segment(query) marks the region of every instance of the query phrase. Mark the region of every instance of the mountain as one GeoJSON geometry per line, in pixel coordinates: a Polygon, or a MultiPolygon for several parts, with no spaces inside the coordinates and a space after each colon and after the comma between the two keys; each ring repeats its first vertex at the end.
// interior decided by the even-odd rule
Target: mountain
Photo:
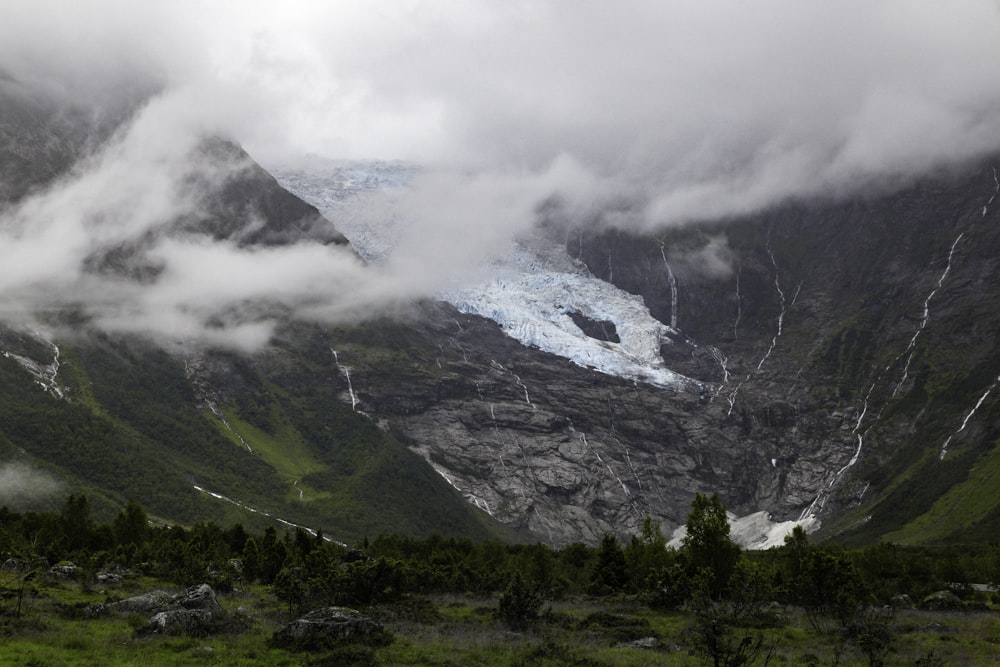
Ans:
{"type": "MultiPolygon", "coordinates": [[[[494,261],[496,276],[484,285],[441,295],[457,309],[486,317],[529,348],[505,348],[489,326],[440,316],[438,372],[419,381],[419,397],[399,403],[400,386],[375,367],[354,360],[354,390],[365,408],[387,416],[421,443],[415,446],[479,506],[548,540],[595,539],[604,531],[634,532],[646,513],[672,527],[682,524],[694,492],[721,492],[750,544],[774,544],[796,522],[842,540],[929,541],[988,538],[998,516],[988,479],[995,467],[997,358],[994,271],[1000,184],[992,160],[927,175],[914,183],[857,194],[854,198],[789,202],[755,215],[679,228],[644,236],[552,218],[542,221],[543,237],[523,240],[510,256],[494,261]]],[[[279,180],[335,218],[346,191],[399,184],[399,167],[375,166],[372,178],[343,177],[356,166],[334,166],[305,173],[279,173],[279,180]]],[[[382,251],[389,241],[347,226],[348,237],[382,251]]]]}
{"type": "MultiPolygon", "coordinates": [[[[695,492],[718,492],[733,513],[736,531],[749,546],[774,545],[799,521],[821,536],[858,544],[884,538],[908,543],[990,539],[1000,522],[1000,505],[990,480],[998,464],[1000,354],[994,335],[1000,320],[995,283],[1000,213],[995,159],[836,199],[785,202],[760,213],[640,234],[563,216],[557,205],[541,208],[538,228],[492,260],[487,280],[359,321],[301,318],[280,303],[242,305],[236,319],[264,311],[277,323],[267,347],[252,351],[107,329],[86,307],[69,304],[28,317],[8,308],[0,335],[0,461],[38,470],[72,490],[86,491],[107,514],[134,498],[163,521],[209,520],[302,525],[344,542],[381,532],[597,542],[606,531],[627,537],[651,515],[669,532],[683,524],[695,492]]],[[[164,278],[158,244],[169,238],[200,247],[244,248],[345,247],[373,266],[390,253],[404,219],[377,227],[349,214],[354,203],[406,185],[416,168],[394,163],[324,163],[268,174],[231,140],[205,134],[171,164],[187,206],[172,217],[93,251],[83,260],[81,276],[117,286],[155,286],[164,278]]],[[[89,168],[142,109],[135,103],[114,114],[72,113],[3,79],[0,154],[4,214],[89,168]]],[[[201,324],[225,330],[228,315],[201,324]]]]}
{"type": "MultiPolygon", "coordinates": [[[[825,533],[846,541],[938,541],[989,537],[999,514],[988,483],[995,466],[998,421],[996,389],[1000,358],[996,337],[998,314],[995,306],[1000,184],[994,159],[933,174],[894,191],[855,196],[852,200],[794,202],[754,216],[653,238],[631,238],[611,232],[585,239],[576,250],[596,274],[640,295],[659,318],[674,317],[689,336],[724,349],[729,380],[718,389],[733,440],[754,444],[755,455],[770,459],[779,475],[814,470],[816,498],[801,510],[800,518],[817,517],[825,533]],[[734,271],[728,277],[704,276],[680,260],[674,270],[678,299],[666,287],[661,242],[680,258],[721,237],[733,256],[734,271]],[[818,468],[809,452],[828,452],[834,456],[818,468]]],[[[786,506],[784,517],[792,517],[801,506],[786,506]]]]}
{"type": "MultiPolygon", "coordinates": [[[[384,532],[512,538],[513,533],[466,504],[454,489],[402,443],[341,401],[337,366],[319,327],[287,321],[265,355],[268,377],[260,376],[247,356],[181,340],[169,345],[136,333],[103,330],[87,308],[69,303],[61,310],[22,315],[19,309],[8,306],[0,333],[0,451],[4,483],[27,492],[2,494],[8,504],[30,509],[61,500],[34,496],[28,481],[57,481],[60,492],[88,492],[97,513],[111,516],[129,499],[138,501],[160,520],[187,523],[209,520],[259,526],[271,523],[323,531],[332,539],[351,541],[384,532]]],[[[344,245],[346,240],[314,208],[290,194],[233,142],[209,135],[194,142],[179,164],[180,193],[198,203],[154,228],[118,235],[79,259],[81,282],[97,275],[109,286],[157,284],[163,270],[156,254],[157,242],[173,238],[200,246],[222,241],[254,250],[295,244],[344,245]]],[[[55,113],[40,113],[53,101],[26,97],[14,83],[6,82],[1,106],[14,111],[2,115],[0,155],[28,156],[13,166],[19,177],[0,209],[8,240],[17,239],[17,225],[32,208],[31,197],[62,192],[97,162],[130,120],[122,115],[119,126],[98,134],[55,113]],[[36,149],[41,138],[58,152],[36,149]]]]}

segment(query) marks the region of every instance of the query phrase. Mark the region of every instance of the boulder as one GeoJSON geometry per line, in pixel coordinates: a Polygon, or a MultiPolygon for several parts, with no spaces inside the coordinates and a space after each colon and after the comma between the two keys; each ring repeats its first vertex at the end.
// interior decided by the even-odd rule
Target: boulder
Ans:
{"type": "Polygon", "coordinates": [[[659,641],[656,637],[651,636],[645,637],[629,642],[626,642],[618,644],[618,648],[625,648],[641,650],[656,650],[659,646],[659,641]]]}
{"type": "Polygon", "coordinates": [[[891,606],[896,609],[912,609],[914,606],[913,602],[909,595],[905,594],[895,595],[891,600],[891,606]]]}
{"type": "Polygon", "coordinates": [[[229,617],[217,600],[214,590],[205,583],[191,587],[179,595],[170,596],[165,608],[160,608],[151,616],[149,624],[138,632],[143,635],[154,634],[198,636],[205,636],[226,628],[229,617]]]}
{"type": "Polygon", "coordinates": [[[148,625],[141,630],[140,634],[182,635],[199,637],[211,634],[214,623],[223,612],[216,612],[200,609],[173,609],[166,611],[158,612],[151,617],[148,625]]]}
{"type": "Polygon", "coordinates": [[[121,601],[108,604],[107,610],[125,613],[147,614],[151,615],[167,608],[173,603],[174,597],[168,593],[162,590],[156,590],[121,601]]]}
{"type": "Polygon", "coordinates": [[[963,604],[960,598],[954,592],[947,590],[940,590],[925,597],[922,602],[921,607],[925,609],[936,610],[957,610],[962,609],[963,604]]]}
{"type": "Polygon", "coordinates": [[[343,639],[371,635],[382,631],[382,626],[377,622],[355,610],[342,607],[328,607],[315,610],[292,622],[274,634],[273,639],[278,646],[305,648],[343,639]]]}
{"type": "Polygon", "coordinates": [[[13,558],[8,558],[0,566],[0,570],[6,573],[21,574],[29,572],[32,568],[32,564],[27,561],[13,558]]]}
{"type": "Polygon", "coordinates": [[[222,607],[218,602],[214,591],[208,584],[200,584],[189,589],[183,594],[174,597],[174,601],[184,609],[193,610],[201,610],[213,612],[222,611],[222,607]]]}
{"type": "Polygon", "coordinates": [[[131,570],[118,564],[112,563],[105,567],[98,570],[95,575],[97,583],[107,585],[111,585],[120,583],[128,577],[135,575],[131,570]]]}
{"type": "Polygon", "coordinates": [[[80,568],[71,562],[67,561],[63,561],[49,568],[49,575],[62,580],[75,580],[80,576],[81,572],[80,568]]]}

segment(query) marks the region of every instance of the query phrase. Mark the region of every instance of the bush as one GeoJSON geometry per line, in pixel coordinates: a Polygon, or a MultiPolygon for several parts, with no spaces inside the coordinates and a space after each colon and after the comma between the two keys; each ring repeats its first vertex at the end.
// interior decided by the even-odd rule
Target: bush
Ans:
{"type": "Polygon", "coordinates": [[[628,616],[606,612],[595,612],[590,614],[579,623],[579,628],[586,630],[595,630],[616,642],[629,642],[656,635],[647,619],[628,616]]]}
{"type": "Polygon", "coordinates": [[[537,622],[540,617],[540,611],[544,601],[543,596],[533,587],[527,585],[519,573],[515,572],[504,592],[500,597],[497,613],[499,620],[512,629],[522,630],[537,622]]]}

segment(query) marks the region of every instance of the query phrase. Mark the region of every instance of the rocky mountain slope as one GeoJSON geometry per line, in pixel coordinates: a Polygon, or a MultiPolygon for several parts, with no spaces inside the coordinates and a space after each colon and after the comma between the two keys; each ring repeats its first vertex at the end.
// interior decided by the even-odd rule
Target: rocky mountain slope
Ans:
{"type": "MultiPolygon", "coordinates": [[[[718,492],[738,518],[738,532],[749,545],[772,545],[796,522],[847,541],[981,539],[1000,523],[1000,503],[989,492],[997,454],[1000,352],[997,348],[996,249],[1000,247],[1000,182],[989,160],[847,199],[788,203],[756,215],[636,236],[546,210],[534,235],[497,263],[493,280],[357,324],[330,325],[284,318],[266,350],[250,354],[193,344],[161,345],[136,336],[108,333],[73,308],[28,321],[8,316],[0,336],[0,386],[7,407],[0,422],[2,460],[34,466],[112,507],[134,498],[164,519],[191,522],[210,518],[305,525],[345,541],[384,530],[596,542],[603,533],[633,534],[649,514],[669,532],[683,523],[695,492],[718,492]]],[[[182,180],[199,202],[186,215],[89,258],[86,270],[151,285],[160,278],[151,244],[162,234],[255,248],[343,243],[340,227],[370,262],[391,250],[391,239],[355,236],[341,204],[358,191],[400,186],[406,175],[382,164],[278,175],[283,184],[313,204],[290,194],[231,142],[206,137],[187,156],[190,171],[182,180]]],[[[61,178],[113,132],[88,129],[13,90],[6,80],[0,150],[6,207],[61,178]]]]}
{"type": "Polygon", "coordinates": [[[996,159],[929,176],[904,188],[837,202],[792,203],[753,217],[645,239],[630,238],[610,232],[568,244],[597,274],[642,297],[660,319],[676,318],[682,330],[696,340],[717,345],[728,362],[716,399],[726,408],[721,428],[758,452],[769,449],[775,469],[812,467],[802,445],[810,442],[837,457],[815,469],[814,499],[801,510],[800,518],[818,517],[829,533],[844,532],[844,538],[942,539],[954,531],[986,535],[997,520],[996,504],[986,500],[997,436],[998,312],[994,305],[1000,221],[996,159]],[[729,275],[707,276],[685,258],[722,238],[733,264],[729,275]],[[673,271],[665,264],[675,257],[673,271]]]}
{"type": "MultiPolygon", "coordinates": [[[[350,541],[384,532],[510,538],[509,531],[470,506],[420,458],[339,399],[338,369],[327,345],[316,348],[308,343],[323,334],[314,327],[288,322],[266,355],[269,376],[256,375],[248,358],[195,341],[160,339],[154,342],[141,335],[102,329],[86,306],[67,302],[62,309],[25,312],[18,294],[7,291],[0,336],[0,461],[4,502],[22,508],[43,507],[68,491],[88,493],[98,513],[116,512],[128,498],[139,502],[161,520],[191,523],[209,520],[323,530],[329,538],[350,541]]],[[[160,225],[98,245],[69,269],[104,279],[104,285],[155,285],[163,273],[154,251],[161,240],[175,238],[203,246],[219,240],[252,250],[296,244],[343,245],[345,239],[312,207],[279,187],[274,180],[231,141],[210,137],[195,142],[179,169],[180,190],[199,203],[160,225]]],[[[117,129],[95,134],[92,128],[44,111],[51,100],[26,97],[14,82],[2,82],[0,106],[11,113],[0,114],[0,159],[9,167],[13,155],[26,157],[11,167],[19,176],[0,207],[6,239],[15,239],[34,196],[45,197],[88,170],[117,129]],[[41,140],[58,148],[57,160],[34,144],[41,140]]]]}
{"type": "MultiPolygon", "coordinates": [[[[562,239],[568,256],[584,262],[569,273],[602,280],[641,298],[658,324],[661,358],[646,363],[646,375],[581,354],[586,344],[551,344],[557,335],[576,327],[607,352],[623,351],[609,333],[629,326],[635,319],[610,306],[581,319],[587,289],[552,290],[548,284],[567,262],[536,254],[504,266],[492,284],[444,296],[462,310],[485,315],[529,345],[555,351],[560,358],[517,347],[496,355],[499,341],[477,346],[485,333],[465,334],[469,322],[439,316],[437,371],[411,383],[420,394],[400,404],[401,385],[361,360],[352,362],[357,403],[418,440],[414,446],[479,507],[550,540],[593,539],[604,530],[633,531],[644,514],[656,515],[668,528],[682,524],[690,497],[697,491],[719,491],[737,514],[747,543],[774,544],[794,521],[849,539],[873,539],[893,530],[896,539],[939,539],[959,528],[969,535],[982,534],[996,517],[996,505],[979,493],[996,437],[994,394],[999,367],[993,334],[998,314],[993,306],[998,186],[992,161],[931,175],[908,187],[868,192],[850,200],[795,202],[746,218],[674,229],[644,238],[613,230],[595,233],[555,218],[542,223],[549,238],[562,239]],[[937,503],[952,503],[931,530],[916,520],[937,503]],[[688,378],[682,382],[655,382],[662,366],[688,378]],[[562,324],[545,327],[535,302],[562,324]],[[950,492],[966,502],[937,500],[950,492]]],[[[322,206],[324,176],[285,175],[280,180],[322,206]]]]}

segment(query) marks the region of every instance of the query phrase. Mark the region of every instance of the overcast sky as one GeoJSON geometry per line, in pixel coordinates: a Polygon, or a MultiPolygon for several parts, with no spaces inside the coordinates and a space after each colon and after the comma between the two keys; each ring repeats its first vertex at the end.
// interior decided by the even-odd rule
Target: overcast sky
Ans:
{"type": "MultiPolygon", "coordinates": [[[[134,168],[167,162],[198,131],[230,134],[265,166],[294,161],[308,153],[334,158],[407,160],[429,168],[404,203],[429,238],[462,236],[470,241],[471,255],[454,246],[449,254],[470,256],[531,226],[536,203],[556,193],[581,217],[623,198],[633,204],[610,222],[647,230],[761,208],[789,196],[848,192],[861,185],[983,155],[1000,148],[1000,4],[995,0],[690,0],[442,0],[195,2],[0,0],[0,67],[22,80],[72,98],[100,103],[140,79],[163,88],[115,156],[94,161],[98,173],[82,177],[68,193],[54,191],[31,205],[49,215],[116,187],[115,179],[125,172],[146,213],[119,230],[126,236],[168,218],[169,185],[134,168]]],[[[75,240],[47,259],[52,267],[71,260],[92,241],[78,224],[48,230],[75,240]]],[[[23,288],[24,275],[0,268],[0,290],[23,288]]],[[[421,256],[398,263],[418,274],[421,256]]],[[[275,260],[276,272],[294,261],[285,256],[275,260]]],[[[334,276],[355,270],[338,261],[334,276]]],[[[305,294],[318,278],[302,278],[305,294]]],[[[424,264],[440,263],[431,248],[424,264]]],[[[26,272],[46,264],[24,261],[26,272]]],[[[161,252],[184,255],[175,244],[161,252]]]]}

